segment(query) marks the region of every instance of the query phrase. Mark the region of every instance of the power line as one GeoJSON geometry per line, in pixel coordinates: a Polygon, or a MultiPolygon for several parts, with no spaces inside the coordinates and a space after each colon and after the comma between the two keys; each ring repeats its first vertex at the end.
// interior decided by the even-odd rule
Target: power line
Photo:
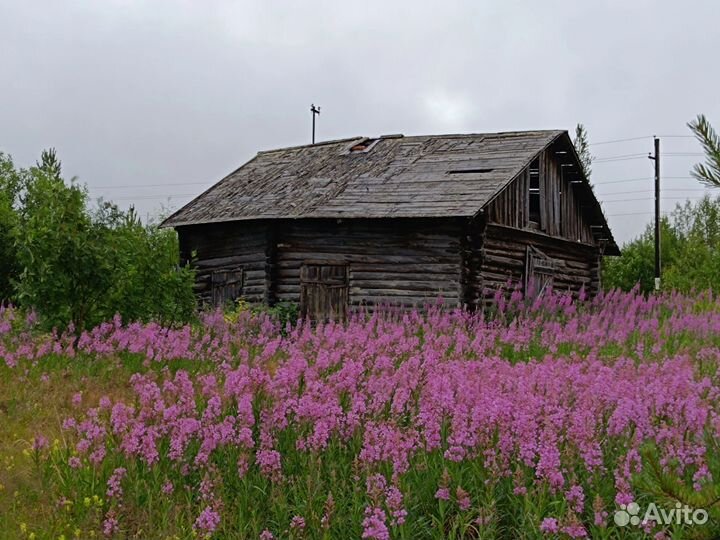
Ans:
{"type": "Polygon", "coordinates": [[[626,142],[647,139],[652,137],[648,135],[646,136],[636,137],[621,139],[603,141],[591,143],[590,142],[589,146],[593,146],[610,144],[622,142],[626,142]]]}
{"type": "MultiPolygon", "coordinates": [[[[621,183],[628,183],[642,181],[651,181],[654,179],[651,177],[639,177],[635,178],[620,179],[609,181],[600,181],[594,184],[594,187],[598,188],[605,185],[621,183]]],[[[688,176],[665,176],[664,179],[665,180],[694,179],[694,177],[688,176]]]]}
{"type": "Polygon", "coordinates": [[[163,199],[169,199],[180,198],[193,197],[197,194],[164,194],[162,195],[145,195],[137,196],[117,197],[113,197],[111,200],[115,201],[120,200],[140,200],[163,199]]]}
{"type": "MultiPolygon", "coordinates": [[[[625,191],[617,192],[603,193],[597,195],[601,196],[606,196],[619,195],[639,193],[647,193],[653,189],[649,186],[648,188],[640,190],[625,191]]],[[[709,192],[707,188],[667,188],[662,191],[681,192],[709,192]]]]}
{"type": "MultiPolygon", "coordinates": [[[[645,196],[640,198],[621,199],[615,200],[602,200],[601,203],[620,203],[627,202],[646,201],[650,201],[653,199],[645,196]]],[[[690,197],[661,197],[661,200],[665,200],[669,201],[676,200],[690,200],[690,197]]]]}
{"type": "Polygon", "coordinates": [[[611,181],[601,182],[594,184],[595,187],[601,187],[606,184],[627,183],[641,181],[645,181],[652,180],[652,177],[640,177],[636,178],[632,178],[615,180],[611,181]]]}
{"type": "Polygon", "coordinates": [[[154,184],[140,184],[124,185],[102,186],[88,186],[88,188],[92,190],[111,189],[143,188],[156,187],[184,186],[189,185],[195,185],[208,184],[208,182],[186,182],[182,183],[154,184]]]}
{"type": "Polygon", "coordinates": [[[621,162],[633,160],[640,160],[645,159],[646,155],[639,155],[634,157],[625,157],[608,159],[596,160],[593,161],[593,164],[604,164],[608,163],[621,162]]]}
{"type": "MultiPolygon", "coordinates": [[[[654,214],[654,211],[649,211],[645,212],[632,212],[626,213],[610,214],[605,217],[633,216],[644,215],[654,214]]],[[[669,211],[663,211],[662,214],[666,216],[671,214],[673,212],[669,211]]]]}
{"type": "Polygon", "coordinates": [[[601,161],[617,159],[621,159],[635,157],[644,157],[648,154],[644,153],[635,153],[631,154],[627,154],[614,156],[610,156],[598,157],[594,159],[593,158],[593,162],[597,161],[601,161]]]}

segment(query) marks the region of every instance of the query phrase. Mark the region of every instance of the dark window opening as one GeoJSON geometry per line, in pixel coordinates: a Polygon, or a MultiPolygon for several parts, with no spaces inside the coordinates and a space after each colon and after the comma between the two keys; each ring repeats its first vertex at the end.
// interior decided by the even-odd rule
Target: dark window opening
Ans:
{"type": "Polygon", "coordinates": [[[560,179],[558,189],[558,230],[560,235],[563,236],[565,235],[564,224],[564,207],[565,207],[563,198],[564,194],[563,189],[565,185],[564,169],[561,165],[560,170],[560,179]]]}
{"type": "Polygon", "coordinates": [[[529,221],[538,225],[540,227],[541,223],[540,184],[539,160],[537,159],[532,162],[529,168],[529,221]]]}
{"type": "Polygon", "coordinates": [[[479,174],[492,172],[495,169],[489,168],[483,168],[481,169],[470,169],[454,170],[448,171],[448,174],[473,174],[471,173],[479,174]]]}

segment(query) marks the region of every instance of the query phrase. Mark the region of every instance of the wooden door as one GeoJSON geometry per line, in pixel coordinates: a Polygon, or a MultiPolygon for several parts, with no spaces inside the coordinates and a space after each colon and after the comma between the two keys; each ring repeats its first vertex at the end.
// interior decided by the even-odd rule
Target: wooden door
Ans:
{"type": "Polygon", "coordinates": [[[555,261],[533,246],[528,246],[526,253],[525,278],[525,293],[526,297],[534,298],[551,289],[553,285],[555,269],[555,261]]]}
{"type": "Polygon", "coordinates": [[[224,269],[213,271],[211,275],[211,284],[212,304],[216,307],[232,307],[237,298],[241,297],[243,282],[243,270],[240,268],[224,269]]]}
{"type": "Polygon", "coordinates": [[[347,266],[339,264],[306,264],[301,267],[300,280],[300,312],[302,317],[315,321],[326,321],[330,320],[341,321],[346,320],[349,300],[349,292],[347,266]]]}

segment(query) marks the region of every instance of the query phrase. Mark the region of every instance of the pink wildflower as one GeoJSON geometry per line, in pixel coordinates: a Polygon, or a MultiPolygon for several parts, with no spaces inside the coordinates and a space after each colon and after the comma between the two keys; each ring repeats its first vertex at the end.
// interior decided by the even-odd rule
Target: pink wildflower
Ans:
{"type": "Polygon", "coordinates": [[[48,439],[42,435],[37,435],[33,442],[33,450],[37,451],[41,451],[47,449],[49,445],[48,439]]]}
{"type": "Polygon", "coordinates": [[[465,511],[469,509],[471,505],[471,501],[469,495],[465,490],[458,486],[456,490],[456,498],[458,506],[460,510],[465,511]]]}
{"type": "Polygon", "coordinates": [[[208,505],[200,514],[197,518],[194,524],[194,529],[207,533],[211,533],[215,531],[221,522],[221,517],[214,509],[209,506],[208,505]]]}
{"type": "Polygon", "coordinates": [[[121,482],[126,473],[127,472],[125,468],[120,467],[115,469],[110,477],[107,482],[108,487],[105,495],[109,498],[118,497],[116,498],[121,498],[123,494],[123,491],[121,486],[121,482]]]}
{"type": "Polygon", "coordinates": [[[386,525],[386,514],[381,508],[368,506],[365,510],[365,516],[362,523],[363,529],[362,538],[376,540],[389,540],[390,535],[386,525]]]}
{"type": "Polygon", "coordinates": [[[547,534],[554,534],[559,532],[559,527],[557,519],[553,518],[544,518],[540,525],[540,531],[547,534]]]}

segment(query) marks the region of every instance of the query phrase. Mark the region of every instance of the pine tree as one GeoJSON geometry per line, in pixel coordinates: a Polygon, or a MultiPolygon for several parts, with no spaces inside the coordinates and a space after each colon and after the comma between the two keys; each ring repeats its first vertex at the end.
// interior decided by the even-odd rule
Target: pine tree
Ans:
{"type": "Polygon", "coordinates": [[[583,124],[578,123],[575,130],[575,137],[573,141],[575,148],[577,152],[586,178],[589,180],[593,169],[591,168],[593,157],[590,152],[587,131],[583,124]]]}
{"type": "Polygon", "coordinates": [[[705,164],[696,164],[691,171],[692,176],[708,186],[716,187],[720,187],[720,137],[715,131],[708,121],[705,116],[701,114],[694,120],[688,123],[688,126],[701,144],[706,155],[706,159],[705,164]]]}

